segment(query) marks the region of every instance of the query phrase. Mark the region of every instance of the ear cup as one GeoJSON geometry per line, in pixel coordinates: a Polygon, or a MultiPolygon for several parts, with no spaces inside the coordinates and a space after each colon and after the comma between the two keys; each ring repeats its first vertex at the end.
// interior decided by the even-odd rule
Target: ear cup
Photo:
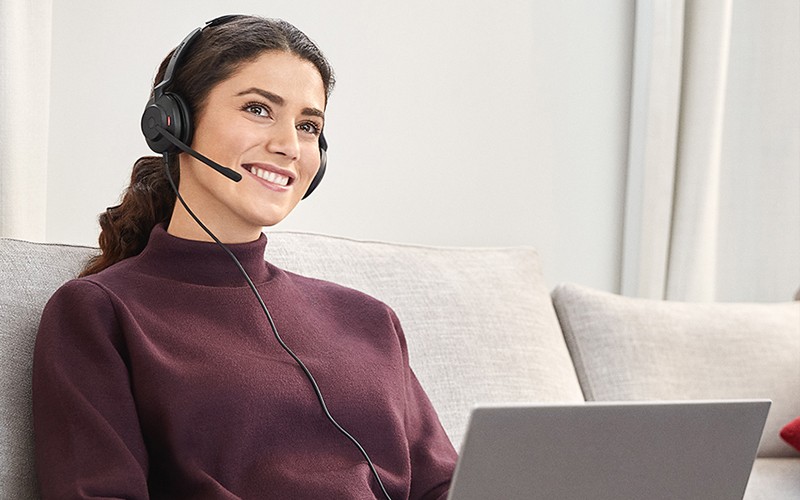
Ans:
{"type": "Polygon", "coordinates": [[[172,153],[179,152],[177,148],[165,138],[158,129],[159,127],[168,131],[185,144],[191,144],[193,129],[188,107],[179,95],[171,93],[164,93],[153,101],[149,102],[143,113],[141,121],[141,128],[149,147],[155,152],[161,154],[168,152],[172,153]]]}
{"type": "Polygon", "coordinates": [[[311,195],[311,194],[317,187],[320,184],[325,173],[327,161],[327,149],[328,147],[327,142],[323,134],[320,134],[319,140],[320,160],[320,166],[315,176],[309,186],[303,198],[304,199],[311,195]]]}

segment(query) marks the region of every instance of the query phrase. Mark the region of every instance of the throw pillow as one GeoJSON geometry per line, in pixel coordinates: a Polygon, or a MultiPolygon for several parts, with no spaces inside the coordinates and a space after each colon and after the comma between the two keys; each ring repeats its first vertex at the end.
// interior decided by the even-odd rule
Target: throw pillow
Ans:
{"type": "Polygon", "coordinates": [[[587,401],[640,400],[731,399],[771,399],[772,403],[759,452],[762,457],[798,456],[798,451],[788,445],[778,436],[782,427],[800,414],[797,382],[800,378],[800,302],[772,303],[694,303],[626,297],[575,285],[562,284],[553,291],[554,304],[587,401]]]}
{"type": "Polygon", "coordinates": [[[784,440],[799,451],[800,451],[800,416],[788,424],[781,430],[780,435],[784,440]]]}

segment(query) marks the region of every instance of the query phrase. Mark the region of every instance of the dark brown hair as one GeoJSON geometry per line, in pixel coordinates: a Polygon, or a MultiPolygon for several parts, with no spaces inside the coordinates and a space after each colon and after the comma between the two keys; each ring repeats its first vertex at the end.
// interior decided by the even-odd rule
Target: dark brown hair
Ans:
{"type": "MultiPolygon", "coordinates": [[[[251,16],[240,16],[223,24],[205,28],[197,39],[192,43],[175,73],[171,84],[165,91],[179,94],[187,105],[191,116],[196,117],[201,113],[209,93],[214,86],[230,77],[243,64],[251,61],[268,51],[281,51],[291,53],[314,64],[321,76],[325,88],[326,98],[330,96],[335,80],[331,67],[317,46],[303,33],[288,22],[251,16]]],[[[134,164],[129,187],[124,190],[120,205],[108,209],[98,217],[101,230],[99,238],[100,253],[89,261],[79,276],[86,276],[96,273],[122,260],[140,253],[144,248],[154,225],[168,222],[172,214],[176,197],[166,177],[163,158],[155,156],[147,156],[138,159],[134,164]]],[[[170,171],[175,183],[179,183],[178,155],[170,155],[170,171]]],[[[171,51],[162,62],[154,80],[154,85],[161,82],[172,54],[171,51]]]]}

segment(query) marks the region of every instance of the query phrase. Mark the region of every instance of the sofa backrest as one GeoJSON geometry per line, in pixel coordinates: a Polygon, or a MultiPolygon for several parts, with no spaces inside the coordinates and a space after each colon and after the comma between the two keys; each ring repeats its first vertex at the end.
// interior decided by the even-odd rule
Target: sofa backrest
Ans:
{"type": "Polygon", "coordinates": [[[571,284],[557,286],[551,294],[587,400],[659,400],[764,398],[773,400],[759,449],[759,457],[784,457],[800,455],[779,437],[780,428],[800,415],[800,302],[758,304],[673,302],[624,297],[571,284]]]}
{"type": "MultiPolygon", "coordinates": [[[[470,407],[478,403],[507,402],[572,402],[584,400],[534,250],[521,248],[438,248],[367,242],[304,233],[269,232],[266,259],[287,270],[357,288],[391,305],[397,313],[407,338],[412,366],[431,399],[454,445],[460,446],[470,407]]],[[[75,276],[95,249],[0,239],[0,498],[36,498],[31,417],[30,373],[33,346],[41,312],[50,295],[64,282],[75,276]]]]}

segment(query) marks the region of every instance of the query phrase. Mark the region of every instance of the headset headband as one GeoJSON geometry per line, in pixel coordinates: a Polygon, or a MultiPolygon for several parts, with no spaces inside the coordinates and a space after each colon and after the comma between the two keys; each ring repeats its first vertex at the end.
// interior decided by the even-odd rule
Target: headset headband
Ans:
{"type": "Polygon", "coordinates": [[[204,26],[196,28],[184,38],[174,51],[165,71],[164,77],[158,85],[154,87],[154,95],[153,100],[155,101],[164,94],[164,89],[171,83],[175,69],[182,60],[188,48],[202,32],[206,28],[221,25],[241,16],[236,13],[231,15],[224,15],[213,19],[207,22],[204,26]]]}

